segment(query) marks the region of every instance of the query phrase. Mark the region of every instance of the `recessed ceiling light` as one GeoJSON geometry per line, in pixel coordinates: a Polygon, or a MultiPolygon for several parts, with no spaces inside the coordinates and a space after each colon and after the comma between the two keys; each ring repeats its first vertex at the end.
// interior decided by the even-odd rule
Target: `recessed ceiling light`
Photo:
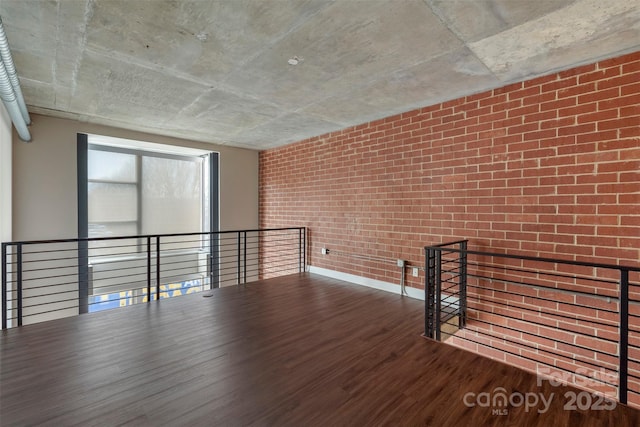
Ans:
{"type": "Polygon", "coordinates": [[[291,65],[297,65],[304,60],[303,59],[297,56],[294,56],[288,60],[288,64],[291,65]]]}

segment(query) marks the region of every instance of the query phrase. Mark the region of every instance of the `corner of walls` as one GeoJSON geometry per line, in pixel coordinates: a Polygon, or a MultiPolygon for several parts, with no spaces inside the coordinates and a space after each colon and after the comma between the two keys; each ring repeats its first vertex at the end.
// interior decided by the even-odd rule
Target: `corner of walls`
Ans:
{"type": "Polygon", "coordinates": [[[10,118],[3,104],[0,108],[0,242],[7,242],[12,240],[12,126],[10,118]]]}
{"type": "MultiPolygon", "coordinates": [[[[358,285],[367,287],[399,295],[402,295],[402,290],[400,285],[366,277],[315,266],[309,266],[308,269],[309,273],[317,274],[328,277],[358,285]]],[[[415,299],[425,300],[424,291],[416,288],[407,286],[405,289],[405,296],[415,299]]]]}

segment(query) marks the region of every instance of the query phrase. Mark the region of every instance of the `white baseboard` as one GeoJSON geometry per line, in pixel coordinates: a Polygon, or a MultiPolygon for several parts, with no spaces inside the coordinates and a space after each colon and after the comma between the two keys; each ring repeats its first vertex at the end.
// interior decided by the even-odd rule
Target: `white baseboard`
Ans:
{"type": "MultiPolygon", "coordinates": [[[[336,279],[346,281],[351,283],[376,289],[400,295],[401,293],[401,289],[400,285],[346,273],[314,266],[308,266],[308,271],[311,273],[317,274],[336,279]]],[[[410,287],[405,287],[406,296],[416,299],[424,300],[424,291],[422,290],[410,287]]]]}

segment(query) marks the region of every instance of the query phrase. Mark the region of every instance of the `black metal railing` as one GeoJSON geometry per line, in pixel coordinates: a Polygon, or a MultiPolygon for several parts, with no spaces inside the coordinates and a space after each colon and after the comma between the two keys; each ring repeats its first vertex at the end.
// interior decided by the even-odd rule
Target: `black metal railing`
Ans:
{"type": "Polygon", "coordinates": [[[577,261],[468,250],[464,240],[425,248],[425,336],[442,340],[444,319],[458,318],[453,323],[458,327],[447,333],[447,342],[524,368],[561,382],[577,385],[596,393],[634,405],[640,405],[640,267],[577,261]]]}
{"type": "Polygon", "coordinates": [[[243,284],[257,280],[306,271],[306,229],[298,227],[201,233],[191,233],[32,241],[2,243],[1,263],[2,267],[1,315],[3,329],[46,320],[146,302],[231,285],[243,284]]]}
{"type": "Polygon", "coordinates": [[[426,248],[425,277],[425,336],[441,341],[444,329],[445,335],[449,335],[456,330],[463,328],[466,323],[467,277],[466,267],[467,268],[466,258],[467,240],[462,240],[426,248]],[[457,248],[459,251],[447,251],[449,247],[457,248]]]}

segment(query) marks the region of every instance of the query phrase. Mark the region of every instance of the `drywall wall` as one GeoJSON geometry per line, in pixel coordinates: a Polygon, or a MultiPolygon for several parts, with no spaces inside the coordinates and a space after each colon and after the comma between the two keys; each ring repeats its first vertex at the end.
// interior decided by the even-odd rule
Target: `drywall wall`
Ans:
{"type": "Polygon", "coordinates": [[[12,125],[8,114],[4,106],[0,104],[0,242],[11,241],[12,217],[11,189],[12,181],[12,125]]]}
{"type": "Polygon", "coordinates": [[[33,138],[31,143],[24,143],[14,136],[13,151],[13,189],[12,193],[13,209],[13,240],[25,240],[71,238],[77,237],[77,216],[76,133],[88,133],[217,151],[220,155],[220,230],[258,228],[258,152],[250,150],[208,144],[136,132],[75,121],[32,114],[32,124],[30,128],[33,138]]]}

